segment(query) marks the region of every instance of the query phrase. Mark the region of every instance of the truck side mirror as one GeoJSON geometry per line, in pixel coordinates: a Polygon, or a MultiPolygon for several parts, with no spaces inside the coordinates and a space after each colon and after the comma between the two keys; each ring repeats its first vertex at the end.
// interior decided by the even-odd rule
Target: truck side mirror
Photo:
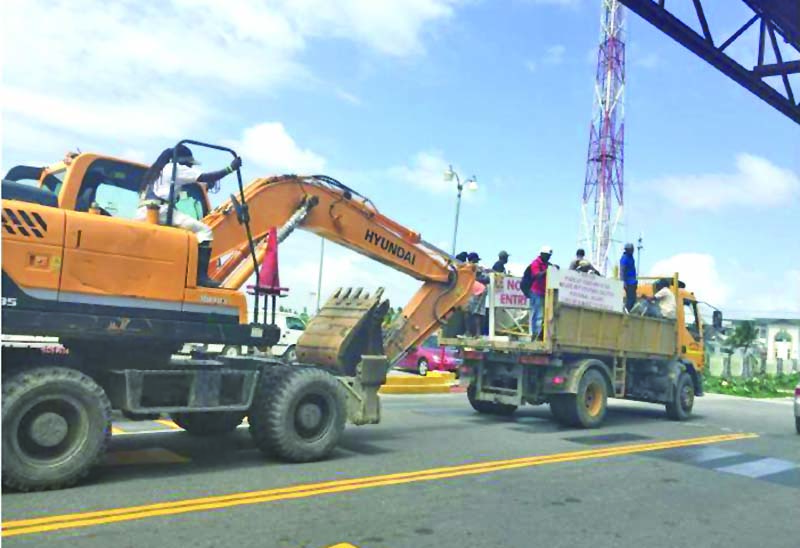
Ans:
{"type": "Polygon", "coordinates": [[[718,310],[714,310],[712,314],[712,324],[715,329],[721,329],[722,327],[723,317],[722,312],[718,310]]]}

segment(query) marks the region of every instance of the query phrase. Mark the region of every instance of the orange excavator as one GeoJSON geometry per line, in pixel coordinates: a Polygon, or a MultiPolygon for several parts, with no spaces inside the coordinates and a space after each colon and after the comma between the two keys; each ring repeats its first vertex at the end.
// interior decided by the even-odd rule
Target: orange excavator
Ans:
{"type": "MultiPolygon", "coordinates": [[[[142,203],[141,182],[147,166],[98,154],[80,153],[46,168],[17,166],[2,181],[2,335],[56,338],[69,352],[50,355],[17,345],[3,345],[2,416],[2,470],[4,486],[25,490],[57,488],[78,482],[103,456],[110,437],[112,408],[134,418],[166,414],[192,435],[217,435],[232,431],[247,417],[252,438],[263,452],[291,462],[323,459],[336,447],[347,419],[356,425],[380,422],[378,392],[392,363],[442,325],[450,314],[468,301],[476,270],[422,240],[421,236],[380,213],[370,200],[331,177],[290,175],[257,179],[245,186],[237,169],[238,190],[213,210],[204,184],[172,185],[168,221],[175,209],[205,223],[214,234],[209,275],[220,287],[198,285],[198,243],[193,233],[158,222],[157,204],[146,204],[153,212],[146,221],[133,219],[142,203]],[[420,280],[422,284],[397,320],[384,332],[380,324],[388,307],[381,288],[370,294],[360,288],[340,288],[309,323],[296,348],[299,364],[290,364],[268,357],[173,356],[185,342],[268,347],[278,342],[279,329],[259,312],[259,287],[251,323],[242,286],[257,273],[266,251],[298,228],[308,230],[420,280]],[[267,237],[277,227],[276,242],[267,237]]],[[[228,148],[187,140],[178,143],[211,148],[237,155],[228,148]]]]}

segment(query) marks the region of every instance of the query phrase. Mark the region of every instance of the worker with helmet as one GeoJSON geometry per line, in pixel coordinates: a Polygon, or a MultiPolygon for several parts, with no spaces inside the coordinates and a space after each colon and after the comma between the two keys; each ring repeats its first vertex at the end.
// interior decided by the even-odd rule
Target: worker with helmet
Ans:
{"type": "Polygon", "coordinates": [[[638,282],[635,260],[633,256],[634,246],[632,243],[626,243],[624,247],[624,252],[620,260],[619,267],[619,278],[623,281],[625,292],[625,308],[629,313],[636,303],[636,298],[638,282]]]}
{"type": "MultiPolygon", "coordinates": [[[[159,207],[159,223],[166,224],[169,206],[170,190],[173,173],[173,148],[164,150],[143,176],[140,205],[136,215],[136,220],[147,220],[147,203],[157,203],[159,207]]],[[[176,156],[174,199],[178,198],[181,187],[188,184],[199,183],[213,189],[220,180],[240,168],[242,163],[241,158],[237,157],[226,167],[220,170],[205,173],[196,168],[199,163],[194,158],[191,150],[185,145],[179,144],[174,151],[176,156]]],[[[208,269],[211,253],[212,233],[208,226],[177,209],[173,209],[172,225],[193,232],[199,242],[197,284],[206,287],[218,287],[218,284],[208,277],[208,269]]]]}

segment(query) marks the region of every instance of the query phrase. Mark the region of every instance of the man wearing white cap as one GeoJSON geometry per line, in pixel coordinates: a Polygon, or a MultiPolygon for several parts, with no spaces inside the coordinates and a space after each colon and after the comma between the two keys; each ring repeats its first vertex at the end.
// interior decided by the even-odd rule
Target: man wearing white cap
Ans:
{"type": "Polygon", "coordinates": [[[523,291],[529,299],[530,303],[530,332],[533,340],[539,339],[542,333],[543,312],[546,288],[546,276],[550,258],[553,252],[551,246],[543,246],[540,250],[539,256],[526,268],[521,285],[523,286],[523,291]]]}

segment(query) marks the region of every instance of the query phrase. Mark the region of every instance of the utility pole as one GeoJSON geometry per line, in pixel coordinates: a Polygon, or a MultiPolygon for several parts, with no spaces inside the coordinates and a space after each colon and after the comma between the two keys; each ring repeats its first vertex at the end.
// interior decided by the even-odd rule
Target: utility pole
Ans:
{"type": "Polygon", "coordinates": [[[637,257],[636,264],[638,273],[642,270],[640,257],[641,255],[641,251],[643,248],[643,243],[642,245],[643,239],[641,232],[637,241],[637,257]]]}

